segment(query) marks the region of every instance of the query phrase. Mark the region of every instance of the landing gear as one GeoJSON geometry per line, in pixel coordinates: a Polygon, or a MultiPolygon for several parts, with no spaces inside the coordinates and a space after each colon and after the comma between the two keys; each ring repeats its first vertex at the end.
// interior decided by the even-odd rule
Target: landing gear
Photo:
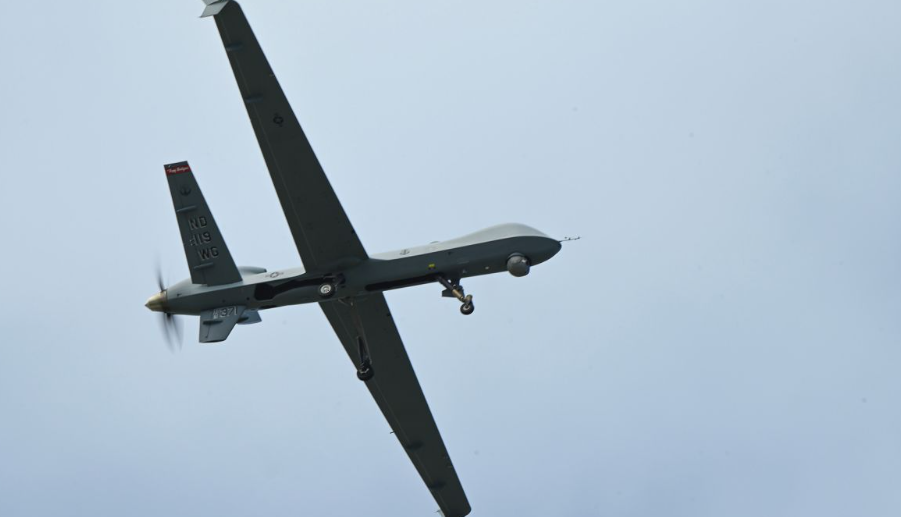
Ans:
{"type": "Polygon", "coordinates": [[[374,374],[371,358],[366,341],[363,326],[356,309],[354,297],[339,299],[338,302],[349,306],[351,311],[351,317],[356,333],[356,340],[359,357],[359,361],[356,374],[358,379],[365,382],[373,378],[374,374]]]}
{"type": "Polygon", "coordinates": [[[458,281],[451,281],[444,277],[439,275],[437,279],[445,288],[441,295],[445,297],[453,297],[459,300],[462,304],[459,311],[464,315],[471,315],[474,311],[474,305],[472,299],[472,295],[466,295],[463,288],[458,281]]]}
{"type": "Polygon", "coordinates": [[[360,358],[360,366],[358,367],[357,374],[358,379],[365,382],[371,379],[374,375],[374,371],[371,364],[369,353],[364,340],[361,336],[357,338],[360,358]]]}
{"type": "Polygon", "coordinates": [[[320,285],[318,289],[318,293],[321,298],[329,298],[334,295],[336,290],[336,286],[329,282],[327,282],[320,285]]]}

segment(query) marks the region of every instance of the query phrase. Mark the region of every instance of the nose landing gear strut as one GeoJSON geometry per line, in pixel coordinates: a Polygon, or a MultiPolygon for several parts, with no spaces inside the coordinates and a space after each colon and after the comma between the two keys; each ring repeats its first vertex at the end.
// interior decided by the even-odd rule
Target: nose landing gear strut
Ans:
{"type": "Polygon", "coordinates": [[[474,311],[474,305],[472,299],[472,295],[466,295],[462,286],[460,285],[458,280],[452,281],[449,280],[443,276],[439,275],[437,279],[445,288],[441,295],[445,297],[453,297],[457,299],[461,302],[460,312],[465,315],[471,315],[474,311]]]}

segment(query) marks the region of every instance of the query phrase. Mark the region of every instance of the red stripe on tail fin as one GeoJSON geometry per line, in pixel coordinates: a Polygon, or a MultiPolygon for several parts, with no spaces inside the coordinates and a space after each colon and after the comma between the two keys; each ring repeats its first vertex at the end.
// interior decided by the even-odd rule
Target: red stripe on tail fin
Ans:
{"type": "Polygon", "coordinates": [[[188,173],[192,172],[190,167],[186,161],[173,164],[165,165],[165,171],[167,176],[171,175],[184,173],[188,173]]]}

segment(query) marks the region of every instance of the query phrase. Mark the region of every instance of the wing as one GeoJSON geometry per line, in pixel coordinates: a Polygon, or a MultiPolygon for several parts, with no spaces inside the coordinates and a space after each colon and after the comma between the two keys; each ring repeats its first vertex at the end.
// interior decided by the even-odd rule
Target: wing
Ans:
{"type": "Polygon", "coordinates": [[[366,382],[367,387],[428,488],[446,517],[461,517],[469,514],[471,509],[399,335],[386,301],[382,294],[373,294],[365,297],[349,299],[349,303],[341,301],[319,303],[354,364],[360,365],[360,355],[357,336],[362,333],[366,343],[375,375],[366,382]]]}
{"type": "Polygon", "coordinates": [[[326,272],[339,264],[366,259],[367,255],[313,151],[238,2],[215,2],[215,20],[259,144],[296,245],[306,270],[326,272]]]}

